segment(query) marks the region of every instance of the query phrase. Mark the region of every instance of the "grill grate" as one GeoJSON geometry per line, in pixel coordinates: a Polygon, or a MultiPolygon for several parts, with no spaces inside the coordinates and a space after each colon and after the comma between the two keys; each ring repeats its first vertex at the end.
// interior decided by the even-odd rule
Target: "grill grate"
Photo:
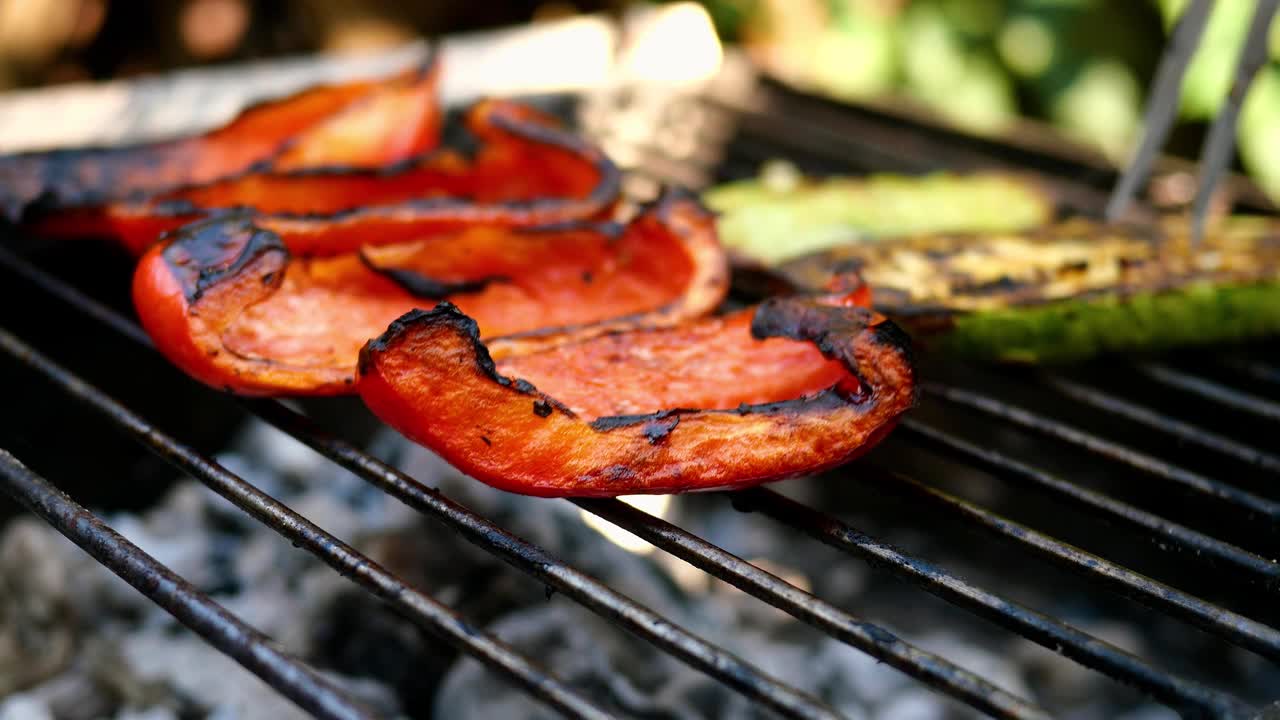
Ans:
{"type": "MultiPolygon", "coordinates": [[[[1017,427],[1186,491],[1251,528],[1240,544],[1224,539],[971,441],[919,413],[906,420],[894,440],[938,452],[952,468],[984,471],[1132,530],[1185,560],[1237,574],[1272,605],[1280,585],[1280,569],[1260,547],[1273,551],[1280,504],[1265,493],[1243,488],[998,397],[977,377],[926,384],[927,404],[951,406],[984,418],[987,427],[1017,427]]],[[[696,107],[719,133],[736,132],[728,157],[673,157],[644,145],[637,164],[642,174],[693,183],[752,170],[759,161],[780,155],[804,158],[832,170],[906,170],[998,164],[1054,171],[1080,207],[1095,210],[1105,196],[1096,186],[1107,174],[1062,159],[1044,158],[991,143],[933,134],[791,97],[787,112],[700,100],[696,107]]],[[[280,402],[252,400],[242,406],[381,490],[458,531],[467,539],[572,600],[788,718],[836,718],[833,709],[588,576],[320,427],[280,402]]],[[[412,619],[569,717],[609,716],[538,664],[518,653],[192,448],[177,440],[7,331],[0,330],[0,349],[141,443],[412,619]]],[[[736,508],[757,513],[910,582],[919,588],[1150,695],[1189,717],[1253,718],[1257,711],[1235,696],[1165,671],[1065,622],[967,582],[948,571],[769,489],[754,489],[727,496],[736,508]]],[[[938,656],[912,646],[881,627],[849,614],[690,532],[615,500],[582,500],[577,505],[793,616],[996,718],[1043,718],[1049,713],[938,656]]],[[[42,516],[144,592],[152,588],[146,578],[162,577],[181,600],[165,607],[303,707],[326,718],[365,717],[364,711],[231,617],[119,537],[9,456],[0,457],[7,492],[46,509],[42,516]],[[214,630],[190,613],[218,617],[214,630]]],[[[1170,586],[949,493],[881,461],[857,464],[859,479],[953,518],[955,527],[982,530],[1123,595],[1271,660],[1280,660],[1280,632],[1270,625],[1170,586]]],[[[1230,436],[1180,421],[1155,408],[1052,372],[1037,376],[1039,387],[1172,439],[1234,459],[1272,480],[1280,468],[1277,457],[1230,436]]],[[[9,273],[144,347],[151,343],[134,322],[24,259],[0,247],[0,263],[9,273]]],[[[1270,423],[1280,418],[1276,402],[1176,368],[1149,364],[1135,368],[1145,378],[1270,423]]],[[[1226,369],[1259,381],[1277,383],[1280,370],[1252,356],[1226,369]]]]}
{"type": "Polygon", "coordinates": [[[1088,510],[1141,529],[1184,552],[1191,553],[1255,576],[1273,584],[1280,580],[1280,566],[1260,556],[1187,527],[1010,458],[997,451],[980,447],[932,426],[910,418],[903,421],[901,430],[917,441],[953,454],[974,466],[1026,484],[1051,494],[1057,498],[1071,501],[1088,510]]]}
{"type": "Polygon", "coordinates": [[[91,513],[24,466],[7,451],[0,451],[0,478],[5,490],[99,561],[223,652],[232,657],[305,709],[320,717],[349,720],[366,720],[374,717],[330,683],[295,659],[275,648],[269,639],[247,625],[183,579],[106,525],[91,513]]]}
{"type": "MultiPolygon", "coordinates": [[[[585,717],[608,717],[498,641],[476,629],[446,607],[410,587],[365,556],[213,461],[172,438],[109,396],[79,378],[5,331],[0,329],[0,349],[46,377],[67,394],[93,408],[153,452],[194,477],[249,514],[353,580],[428,630],[436,633],[494,667],[507,672],[525,688],[552,705],[585,717]]],[[[147,570],[110,567],[130,582],[157,574],[155,561],[147,570]]],[[[37,487],[40,483],[16,470],[16,466],[4,468],[18,487],[37,487]]],[[[75,526],[74,517],[61,515],[46,519],[61,531],[75,526]]],[[[322,706],[310,708],[335,717],[354,717],[349,710],[335,715],[322,706]]],[[[237,643],[244,647],[257,647],[244,638],[237,643]]]]}
{"type": "Polygon", "coordinates": [[[1280,503],[1211,478],[1065,423],[1045,417],[1021,407],[999,401],[974,390],[929,382],[921,384],[922,390],[955,405],[971,409],[1083,449],[1107,459],[1159,477],[1201,495],[1206,499],[1221,504],[1251,520],[1260,519],[1273,526],[1280,518],[1280,503]]]}

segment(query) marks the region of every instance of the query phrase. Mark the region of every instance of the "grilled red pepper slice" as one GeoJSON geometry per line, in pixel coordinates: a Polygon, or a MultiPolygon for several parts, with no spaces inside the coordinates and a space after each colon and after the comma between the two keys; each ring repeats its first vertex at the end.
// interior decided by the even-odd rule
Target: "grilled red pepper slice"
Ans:
{"type": "Polygon", "coordinates": [[[640,329],[557,345],[542,352],[493,360],[473,320],[449,304],[405,314],[360,352],[358,391],[377,416],[473,477],[503,490],[541,496],[609,496],[738,488],[832,468],[855,457],[878,442],[914,402],[914,374],[907,336],[888,320],[866,308],[797,296],[771,299],[753,309],[661,329],[640,329]]]}
{"type": "Polygon", "coordinates": [[[202,186],[187,187],[133,203],[116,203],[100,210],[47,217],[36,229],[54,235],[111,234],[139,254],[160,235],[216,211],[248,209],[256,213],[255,225],[274,232],[296,254],[332,254],[349,252],[371,242],[394,243],[452,232],[477,223],[514,226],[551,223],[593,216],[609,209],[617,198],[621,178],[615,165],[599,150],[530,107],[509,101],[484,101],[471,108],[465,121],[480,145],[473,158],[448,147],[393,167],[374,170],[330,168],[301,172],[252,174],[202,186]]]}
{"type": "Polygon", "coordinates": [[[438,63],[432,59],[393,78],[358,81],[309,89],[289,97],[252,106],[224,126],[203,134],[170,141],[115,148],[81,148],[0,156],[0,218],[18,222],[34,204],[41,212],[97,206],[114,201],[217,180],[255,170],[273,169],[282,171],[333,165],[376,167],[409,158],[437,145],[442,118],[437,96],[438,63]]]}
{"type": "Polygon", "coordinates": [[[508,352],[526,351],[544,344],[549,330],[583,336],[643,324],[668,324],[711,311],[723,298],[728,284],[726,261],[717,241],[711,214],[690,196],[671,192],[624,226],[594,223],[517,229],[479,225],[453,236],[326,257],[294,257],[273,232],[256,226],[250,217],[221,217],[188,226],[149,250],[140,261],[134,280],[134,302],[146,330],[165,354],[189,374],[210,385],[245,394],[334,394],[352,391],[359,348],[401,314],[446,297],[476,316],[486,336],[527,332],[503,342],[508,352]]]}

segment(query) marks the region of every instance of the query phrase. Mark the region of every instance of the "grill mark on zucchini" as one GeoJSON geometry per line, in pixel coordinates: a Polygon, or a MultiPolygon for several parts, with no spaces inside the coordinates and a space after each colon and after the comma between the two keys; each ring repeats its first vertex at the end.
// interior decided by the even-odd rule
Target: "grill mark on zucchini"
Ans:
{"type": "Polygon", "coordinates": [[[864,279],[872,286],[876,305],[886,311],[910,314],[941,309],[959,313],[1041,305],[1060,301],[1165,292],[1200,282],[1214,285],[1254,283],[1280,279],[1280,221],[1241,216],[1226,220],[1193,251],[1182,220],[1168,220],[1157,234],[1136,226],[1109,226],[1077,219],[1032,232],[973,235],[912,236],[863,245],[849,245],[787,263],[781,270],[795,285],[820,289],[836,268],[855,262],[861,266],[864,279]]]}
{"type": "Polygon", "coordinates": [[[1222,342],[1280,334],[1280,220],[1244,216],[1220,220],[1197,249],[1190,246],[1185,220],[1170,218],[1158,227],[1112,226],[1076,219],[1033,232],[974,235],[945,235],[898,238],[871,245],[850,245],[790,262],[780,270],[795,286],[820,289],[836,268],[856,261],[873,289],[873,305],[902,322],[927,345],[954,354],[1007,361],[1044,362],[1074,360],[1105,352],[1152,350],[1197,343],[1222,342]]]}

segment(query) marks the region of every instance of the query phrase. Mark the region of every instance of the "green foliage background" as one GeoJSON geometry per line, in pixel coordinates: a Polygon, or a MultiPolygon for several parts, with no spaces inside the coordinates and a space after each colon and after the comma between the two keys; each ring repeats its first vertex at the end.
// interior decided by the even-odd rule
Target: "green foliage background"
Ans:
{"type": "MultiPolygon", "coordinates": [[[[703,0],[724,38],[764,50],[788,67],[791,77],[836,96],[856,99],[891,93],[912,97],[975,131],[996,131],[1019,114],[1047,121],[1074,137],[1095,145],[1118,162],[1125,159],[1137,137],[1147,87],[1168,34],[1188,0],[703,0]]],[[[1170,150],[1195,157],[1206,126],[1222,104],[1255,4],[1249,0],[1219,0],[1184,83],[1181,116],[1170,150]]],[[[1275,198],[1280,198],[1280,24],[1271,27],[1271,59],[1255,80],[1240,120],[1239,164],[1275,198]]]]}

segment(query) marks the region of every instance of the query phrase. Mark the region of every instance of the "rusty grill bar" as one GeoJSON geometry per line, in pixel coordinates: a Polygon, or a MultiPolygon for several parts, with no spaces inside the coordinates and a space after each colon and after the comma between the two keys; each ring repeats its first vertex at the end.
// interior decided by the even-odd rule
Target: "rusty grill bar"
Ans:
{"type": "MultiPolygon", "coordinates": [[[[93,408],[155,454],[198,479],[223,497],[374,594],[428,631],[433,632],[493,667],[504,671],[532,694],[575,717],[596,718],[609,716],[569,691],[563,684],[445,607],[407,585],[367,557],[213,461],[171,438],[123,405],[0,328],[0,349],[46,377],[65,393],[93,408]]],[[[147,576],[143,572],[127,568],[120,573],[127,578],[147,576]]],[[[60,516],[50,522],[61,529],[64,519],[60,516]]],[[[32,479],[19,475],[13,482],[32,479]]]]}
{"type": "MultiPolygon", "coordinates": [[[[834,710],[601,583],[360,449],[279,402],[250,400],[241,405],[326,457],[588,609],[786,717],[837,718],[834,710]]],[[[149,448],[414,620],[567,716],[590,718],[609,716],[545,669],[519,654],[197,451],[177,440],[7,331],[0,330],[0,349],[149,448]]],[[[1172,673],[1051,616],[969,583],[946,569],[874,538],[843,521],[765,488],[728,494],[736,509],[757,513],[903,579],[940,598],[1152,696],[1187,717],[1251,719],[1260,711],[1232,695],[1172,673]]],[[[772,156],[806,155],[830,168],[903,170],[984,165],[1027,166],[1097,182],[1110,177],[1069,159],[1042,157],[984,141],[964,140],[793,97],[784,123],[779,113],[703,102],[705,111],[730,116],[745,132],[723,164],[745,167],[772,156]]],[[[1043,718],[1049,713],[938,656],[914,647],[883,628],[850,614],[686,530],[615,500],[581,500],[576,505],[803,621],[996,718],[1043,718]]],[[[859,463],[859,480],[922,503],[967,529],[982,530],[1113,591],[1274,661],[1280,660],[1280,630],[1126,568],[890,467],[859,463]]],[[[977,469],[1131,530],[1190,561],[1237,573],[1273,602],[1280,589],[1280,566],[1270,559],[1277,546],[1249,549],[980,445],[917,415],[906,420],[895,438],[938,453],[959,469],[977,469]]],[[[926,384],[926,397],[933,405],[952,406],[1086,453],[1200,497],[1272,538],[1280,520],[1280,502],[986,393],[981,384],[949,381],[926,384]]],[[[1273,478],[1280,475],[1280,459],[1269,451],[1170,417],[1154,408],[1057,373],[1040,373],[1035,381],[1049,392],[1176,440],[1239,461],[1273,478]]],[[[136,323],[2,247],[0,261],[10,279],[19,279],[141,345],[151,345],[136,323]]],[[[1266,424],[1280,419],[1280,404],[1178,368],[1148,363],[1132,368],[1150,380],[1251,415],[1266,424]]],[[[328,717],[354,717],[320,685],[297,684],[296,675],[258,673],[302,706],[328,717]]],[[[21,498],[61,496],[6,455],[0,464],[7,492],[21,498]]],[[[660,179],[707,176],[707,172],[648,147],[640,169],[660,179]]],[[[1263,359],[1223,362],[1236,377],[1280,384],[1280,369],[1263,359]]],[[[214,644],[240,661],[262,640],[249,632],[214,644]]],[[[103,539],[97,546],[128,555],[130,545],[80,510],[103,539]]],[[[1105,194],[1083,181],[1073,196],[1084,206],[1099,203],[1105,194]]],[[[44,517],[65,534],[76,530],[70,515],[45,512],[44,517]]]]}
{"type": "Polygon", "coordinates": [[[101,563],[208,641],[315,716],[329,720],[371,720],[374,715],[298,660],[275,647],[272,642],[112,529],[4,450],[0,450],[0,482],[6,492],[58,530],[101,563]]]}

